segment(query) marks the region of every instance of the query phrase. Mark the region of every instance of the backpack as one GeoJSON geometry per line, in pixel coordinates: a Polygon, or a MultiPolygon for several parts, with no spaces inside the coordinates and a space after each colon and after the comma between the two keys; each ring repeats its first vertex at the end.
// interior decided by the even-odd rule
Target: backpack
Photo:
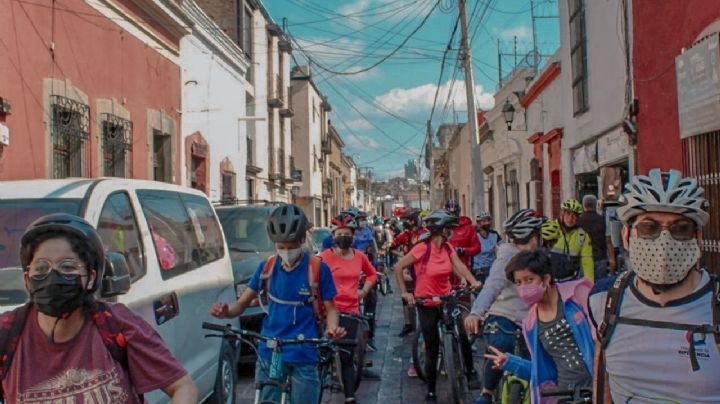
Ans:
{"type": "Polygon", "coordinates": [[[304,301],[289,301],[280,299],[273,296],[270,292],[270,278],[278,257],[277,255],[272,255],[265,263],[260,278],[262,282],[261,287],[266,293],[266,301],[271,300],[277,303],[298,306],[303,306],[308,304],[312,304],[313,311],[318,328],[321,333],[325,322],[326,312],[322,300],[321,292],[319,287],[320,277],[320,265],[322,261],[320,257],[309,255],[308,268],[308,284],[310,288],[310,292],[308,298],[304,301]]]}
{"type": "MultiPolygon", "coordinates": [[[[421,274],[425,272],[431,253],[431,247],[430,242],[431,243],[430,239],[426,239],[424,242],[427,247],[425,252],[421,260],[419,271],[421,274]]],[[[452,261],[452,249],[448,243],[444,242],[442,245],[442,249],[446,252],[452,261]]]]}
{"type": "MultiPolygon", "coordinates": [[[[114,360],[121,365],[126,372],[130,369],[128,363],[127,342],[120,326],[115,319],[110,305],[101,301],[95,301],[90,306],[89,314],[99,333],[103,342],[114,360]]],[[[11,365],[25,325],[28,319],[32,303],[28,302],[24,305],[1,317],[2,321],[0,336],[0,402],[4,401],[4,393],[1,382],[6,376],[11,365]]],[[[139,394],[140,402],[144,402],[143,394],[139,394]]]]}
{"type": "Polygon", "coordinates": [[[692,334],[689,339],[689,355],[693,371],[697,371],[700,367],[696,354],[695,344],[693,334],[713,334],[716,346],[720,352],[720,280],[715,274],[709,273],[712,291],[711,305],[713,324],[685,324],[651,320],[627,318],[620,315],[620,310],[625,289],[632,279],[633,271],[626,271],[618,275],[608,290],[606,300],[602,322],[597,327],[598,342],[599,346],[596,367],[597,383],[594,390],[599,393],[594,402],[600,404],[605,404],[613,402],[606,393],[603,398],[603,392],[609,392],[608,383],[608,376],[605,370],[605,358],[604,351],[607,347],[617,324],[625,324],[667,329],[682,330],[692,334]]]}
{"type": "MultiPolygon", "coordinates": [[[[562,238],[564,242],[563,251],[562,253],[554,251],[550,252],[552,271],[553,278],[558,282],[560,282],[577,279],[582,276],[583,272],[580,255],[571,255],[568,234],[563,233],[562,238]]],[[[578,227],[577,245],[580,252],[580,250],[584,244],[586,235],[587,234],[583,229],[578,227]]]]}

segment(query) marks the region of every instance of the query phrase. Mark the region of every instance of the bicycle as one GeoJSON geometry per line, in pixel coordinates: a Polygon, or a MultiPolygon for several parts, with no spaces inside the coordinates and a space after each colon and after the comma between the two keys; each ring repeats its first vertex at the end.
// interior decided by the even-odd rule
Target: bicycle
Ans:
{"type": "MultiPolygon", "coordinates": [[[[454,403],[462,403],[471,402],[466,374],[464,355],[460,339],[464,337],[464,314],[470,313],[466,303],[460,301],[461,298],[470,294],[472,290],[467,288],[452,291],[448,295],[427,297],[416,297],[415,300],[417,305],[424,305],[431,302],[442,302],[442,320],[438,325],[441,342],[438,364],[439,369],[444,368],[451,385],[451,390],[454,403]]],[[[425,345],[420,332],[418,332],[414,343],[413,352],[414,365],[419,377],[425,382],[424,366],[426,362],[424,353],[425,345]]],[[[468,342],[472,345],[475,337],[468,342]]]]}
{"type": "Polygon", "coordinates": [[[377,268],[377,281],[375,286],[377,291],[381,293],[384,297],[388,294],[389,288],[389,280],[388,276],[386,272],[386,267],[382,260],[378,261],[377,268]]]}
{"type": "Polygon", "coordinates": [[[551,387],[543,389],[540,393],[541,397],[555,397],[560,399],[556,402],[559,404],[575,404],[592,403],[592,399],[593,393],[591,388],[577,386],[572,387],[551,387]]]}
{"type": "MultiPolygon", "coordinates": [[[[255,404],[290,404],[291,379],[288,375],[283,373],[282,347],[288,345],[308,344],[313,346],[321,352],[321,381],[330,367],[326,363],[330,358],[335,359],[340,349],[339,346],[356,346],[356,341],[338,340],[331,340],[327,338],[305,338],[302,334],[293,339],[285,339],[265,336],[249,330],[235,329],[227,325],[203,322],[201,328],[222,334],[209,334],[205,337],[218,337],[247,344],[257,353],[257,344],[248,339],[265,341],[267,347],[272,349],[272,357],[269,365],[258,355],[258,364],[268,371],[269,378],[265,381],[255,383],[255,404]],[[281,393],[280,401],[266,400],[261,400],[261,392],[265,386],[274,386],[280,389],[281,393]]],[[[321,383],[320,403],[322,399],[323,386],[321,383]]]]}
{"type": "MultiPolygon", "coordinates": [[[[528,381],[524,380],[509,372],[504,372],[499,384],[499,388],[495,390],[493,402],[505,404],[530,404],[531,398],[528,381]]],[[[487,324],[483,328],[483,334],[486,335],[501,332],[507,335],[512,335],[515,339],[515,347],[513,353],[518,356],[525,357],[525,343],[521,329],[513,331],[508,331],[496,323],[492,322],[487,324]]]]}

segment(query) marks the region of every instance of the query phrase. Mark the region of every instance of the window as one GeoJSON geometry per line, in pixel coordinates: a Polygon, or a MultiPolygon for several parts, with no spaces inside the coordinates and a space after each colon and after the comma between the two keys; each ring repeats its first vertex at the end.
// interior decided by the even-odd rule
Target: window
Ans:
{"type": "Polygon", "coordinates": [[[508,182],[507,186],[508,202],[508,215],[511,215],[519,210],[519,184],[517,176],[517,170],[511,169],[508,173],[508,182]]]}
{"type": "Polygon", "coordinates": [[[570,29],[570,41],[571,63],[573,97],[574,115],[580,114],[588,110],[588,83],[587,60],[587,51],[585,19],[584,0],[568,0],[569,19],[570,29]]]}
{"type": "Polygon", "coordinates": [[[159,130],[155,129],[153,131],[153,179],[157,181],[172,182],[171,167],[172,156],[171,143],[171,135],[163,133],[159,130]]]}
{"type": "Polygon", "coordinates": [[[217,260],[225,254],[221,234],[211,207],[204,198],[196,196],[168,191],[146,190],[138,190],[137,194],[150,229],[163,279],[167,279],[195,269],[210,262],[217,260]]]}
{"type": "Polygon", "coordinates": [[[146,272],[143,249],[136,218],[128,195],[122,191],[110,195],[102,208],[97,228],[104,245],[108,251],[120,253],[124,256],[127,262],[132,282],[143,276],[146,272]]]}
{"type": "Polygon", "coordinates": [[[102,125],[102,142],[103,164],[103,175],[111,177],[129,177],[129,172],[130,161],[129,159],[132,148],[132,122],[117,116],[111,114],[101,113],[102,125]]]}
{"type": "Polygon", "coordinates": [[[247,191],[246,198],[248,201],[252,201],[255,199],[254,196],[254,189],[255,183],[253,179],[246,179],[246,183],[247,191]]]}
{"type": "Polygon", "coordinates": [[[244,8],[243,15],[243,38],[241,47],[250,60],[252,60],[253,48],[253,23],[252,12],[249,8],[244,8]]]}
{"type": "Polygon", "coordinates": [[[225,234],[228,247],[231,251],[231,256],[235,253],[261,252],[264,253],[275,251],[275,246],[268,236],[266,229],[266,224],[269,213],[266,208],[246,207],[238,208],[222,208],[217,210],[217,214],[225,234]]]}
{"type": "MultiPolygon", "coordinates": [[[[247,152],[247,165],[255,165],[254,152],[255,139],[256,125],[256,121],[252,119],[248,119],[246,122],[247,152]]],[[[247,116],[251,117],[255,116],[255,102],[254,97],[247,93],[246,94],[246,112],[247,116]]]]}
{"type": "Polygon", "coordinates": [[[53,147],[53,178],[84,177],[86,173],[85,167],[87,142],[89,138],[89,106],[63,96],[52,95],[50,99],[51,103],[51,135],[53,147]]]}
{"type": "Polygon", "coordinates": [[[236,199],[236,173],[228,171],[222,171],[222,180],[221,178],[222,186],[222,200],[232,199],[236,199]]]}

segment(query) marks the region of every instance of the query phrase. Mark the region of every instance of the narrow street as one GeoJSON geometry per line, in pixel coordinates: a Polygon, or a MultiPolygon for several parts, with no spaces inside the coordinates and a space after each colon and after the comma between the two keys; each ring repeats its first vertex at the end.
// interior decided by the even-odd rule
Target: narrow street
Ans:
{"type": "MultiPolygon", "coordinates": [[[[425,389],[424,383],[417,377],[408,377],[407,372],[410,365],[412,345],[414,334],[404,338],[396,337],[403,325],[402,306],[393,278],[393,286],[395,293],[385,296],[379,295],[378,307],[379,313],[379,320],[376,333],[376,341],[379,351],[368,355],[368,359],[373,361],[373,370],[381,374],[381,381],[363,381],[356,395],[357,402],[361,404],[420,403],[424,401],[425,389]]],[[[238,403],[252,402],[254,396],[252,372],[248,370],[241,377],[238,389],[238,403]]],[[[438,385],[438,403],[450,403],[450,398],[449,386],[446,377],[441,376],[438,385]]],[[[342,392],[338,392],[328,396],[323,403],[343,403],[344,399],[342,392]]]]}

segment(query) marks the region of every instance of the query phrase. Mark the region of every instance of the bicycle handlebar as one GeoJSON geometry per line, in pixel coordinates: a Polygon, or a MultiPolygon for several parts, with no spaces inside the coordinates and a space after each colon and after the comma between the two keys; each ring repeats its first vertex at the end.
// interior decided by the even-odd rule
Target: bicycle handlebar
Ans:
{"type": "Polygon", "coordinates": [[[306,338],[301,333],[297,338],[289,339],[279,338],[264,336],[258,333],[252,331],[239,329],[234,329],[228,325],[223,325],[206,322],[202,322],[202,328],[213,331],[221,332],[225,335],[232,334],[259,339],[279,345],[285,345],[310,344],[320,346],[326,345],[347,346],[356,346],[358,341],[345,339],[335,340],[323,337],[324,338],[306,338]]]}
{"type": "Polygon", "coordinates": [[[591,402],[592,396],[592,390],[589,388],[577,386],[575,387],[550,387],[543,389],[540,393],[541,397],[546,397],[569,398],[574,401],[571,403],[582,403],[591,402]]]}
{"type": "Polygon", "coordinates": [[[464,288],[451,291],[451,293],[445,295],[437,296],[419,296],[414,298],[416,303],[419,305],[424,305],[430,302],[447,302],[456,298],[468,295],[473,292],[471,288],[464,288]]]}

